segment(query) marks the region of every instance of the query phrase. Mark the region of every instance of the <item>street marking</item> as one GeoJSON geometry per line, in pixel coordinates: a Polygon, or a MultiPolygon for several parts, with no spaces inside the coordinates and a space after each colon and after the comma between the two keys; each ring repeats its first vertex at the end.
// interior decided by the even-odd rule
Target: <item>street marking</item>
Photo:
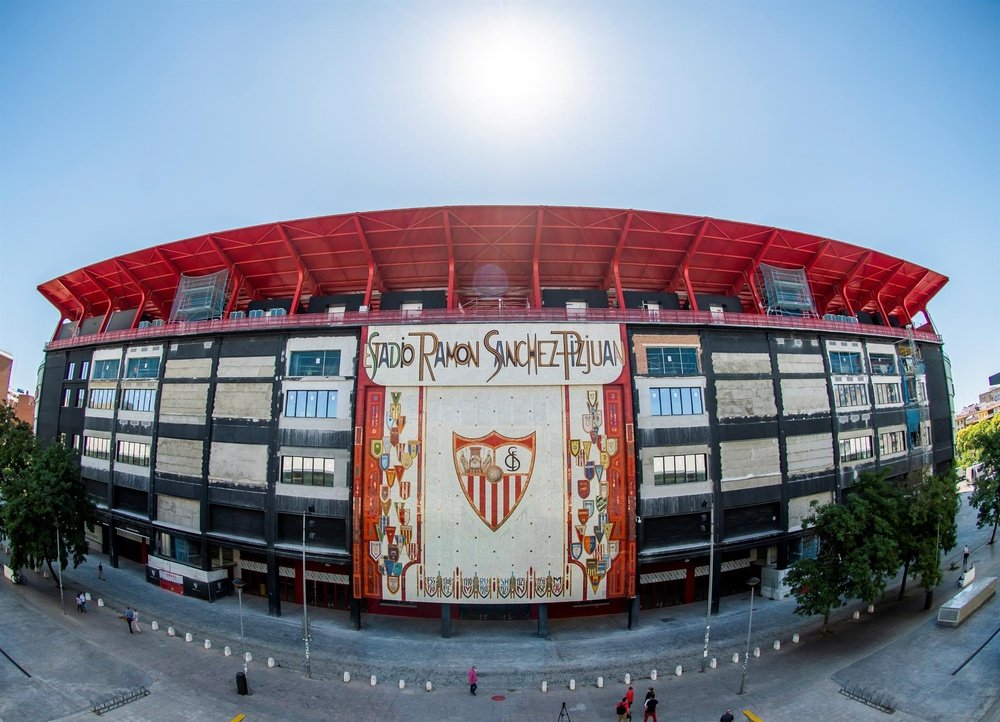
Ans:
{"type": "Polygon", "coordinates": [[[240,713],[231,719],[230,722],[243,722],[243,719],[244,721],[246,715],[244,713],[240,713]]]}
{"type": "Polygon", "coordinates": [[[744,709],[743,714],[747,717],[750,722],[764,722],[758,716],[748,709],[744,709]]]}

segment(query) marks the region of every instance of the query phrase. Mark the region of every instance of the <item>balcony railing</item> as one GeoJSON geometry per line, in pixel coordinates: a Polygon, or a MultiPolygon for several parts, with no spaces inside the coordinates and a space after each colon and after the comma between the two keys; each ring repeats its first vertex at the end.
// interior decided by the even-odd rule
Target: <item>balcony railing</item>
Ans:
{"type": "Polygon", "coordinates": [[[627,309],[565,309],[561,308],[511,309],[494,308],[457,310],[435,309],[396,311],[349,312],[334,314],[304,314],[176,323],[77,336],[52,341],[45,346],[47,351],[83,346],[154,341],[158,339],[253,331],[356,327],[368,325],[487,323],[585,323],[648,324],[679,326],[710,326],[749,327],[814,332],[822,331],[874,337],[904,339],[940,343],[942,338],[932,331],[903,329],[888,326],[847,323],[814,318],[699,311],[627,309]]]}

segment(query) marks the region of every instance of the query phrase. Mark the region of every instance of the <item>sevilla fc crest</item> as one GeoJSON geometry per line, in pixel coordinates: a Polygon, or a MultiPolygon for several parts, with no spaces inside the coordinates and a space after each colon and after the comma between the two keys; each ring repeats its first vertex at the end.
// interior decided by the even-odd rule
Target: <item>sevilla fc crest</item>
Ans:
{"type": "Polygon", "coordinates": [[[535,433],[518,438],[504,436],[494,431],[482,437],[470,438],[453,433],[453,452],[456,472],[460,486],[473,510],[492,531],[499,529],[515,510],[525,493],[531,477],[535,452],[535,433]]]}

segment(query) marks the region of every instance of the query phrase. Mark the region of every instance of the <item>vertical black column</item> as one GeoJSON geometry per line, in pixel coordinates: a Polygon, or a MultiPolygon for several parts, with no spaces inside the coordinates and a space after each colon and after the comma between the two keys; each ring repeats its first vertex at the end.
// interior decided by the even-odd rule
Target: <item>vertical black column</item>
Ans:
{"type": "Polygon", "coordinates": [[[202,568],[205,569],[205,561],[210,564],[207,532],[210,527],[209,502],[209,475],[211,450],[214,427],[213,420],[214,404],[218,375],[218,369],[222,343],[221,338],[214,338],[213,343],[208,390],[206,395],[205,438],[203,449],[202,470],[202,483],[200,489],[200,542],[202,546],[202,568]]]}
{"type": "Polygon", "coordinates": [[[777,355],[776,340],[772,333],[768,333],[767,336],[773,388],[777,417],[779,452],[779,466],[781,478],[780,490],[781,494],[779,523],[783,538],[787,534],[788,522],[789,491],[788,482],[787,431],[784,419],[785,415],[783,405],[780,372],[777,355]]]}
{"type": "MultiPolygon", "coordinates": [[[[282,413],[282,400],[281,391],[284,372],[285,349],[287,348],[288,335],[281,336],[280,348],[275,354],[275,374],[273,375],[271,417],[268,436],[267,463],[266,477],[267,489],[264,502],[266,555],[267,563],[268,613],[273,616],[281,617],[280,577],[279,562],[275,547],[278,534],[278,517],[276,493],[276,485],[280,470],[278,460],[278,454],[280,445],[279,426],[282,413]]],[[[303,604],[308,604],[307,600],[303,598],[303,604]]],[[[303,500],[307,506],[309,501],[303,500]]]]}
{"type": "Polygon", "coordinates": [[[833,451],[834,473],[835,477],[833,493],[834,503],[842,502],[840,450],[839,445],[839,425],[837,417],[837,408],[827,344],[829,339],[821,339],[821,351],[830,410],[831,432],[833,451]]]}
{"type": "Polygon", "coordinates": [[[537,636],[543,639],[547,638],[549,634],[548,615],[548,604],[537,604],[538,619],[537,620],[537,636]]]}

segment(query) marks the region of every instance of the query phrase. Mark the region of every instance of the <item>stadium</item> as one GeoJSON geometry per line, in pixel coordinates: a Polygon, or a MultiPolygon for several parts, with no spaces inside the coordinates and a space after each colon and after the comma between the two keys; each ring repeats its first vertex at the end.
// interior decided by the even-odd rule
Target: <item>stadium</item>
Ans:
{"type": "Polygon", "coordinates": [[[837,503],[863,471],[881,469],[891,477],[950,465],[953,451],[950,367],[926,307],[948,278],[915,263],[849,243],[752,223],[638,210],[539,206],[466,206],[374,211],[272,223],[179,240],[94,263],[38,286],[61,315],[39,374],[37,434],[75,447],[101,523],[90,533],[91,551],[144,564],[150,584],[210,601],[230,592],[237,577],[278,616],[284,601],[348,610],[359,625],[362,612],[455,619],[534,619],[623,613],[702,600],[737,592],[758,575],[765,595],[780,598],[788,565],[816,548],[801,522],[813,504],[837,503]]]}

